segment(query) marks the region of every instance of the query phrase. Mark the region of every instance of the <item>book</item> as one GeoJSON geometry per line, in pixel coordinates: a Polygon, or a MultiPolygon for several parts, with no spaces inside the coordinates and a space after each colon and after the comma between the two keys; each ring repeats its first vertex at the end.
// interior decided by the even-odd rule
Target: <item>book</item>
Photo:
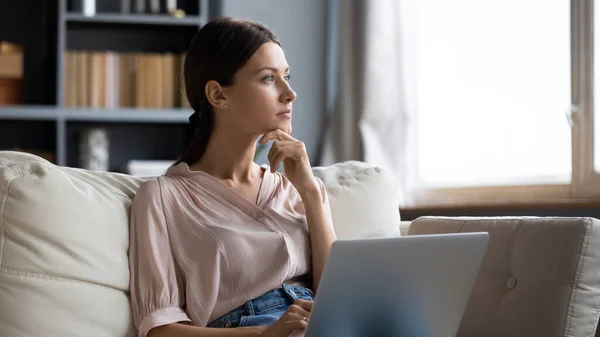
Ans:
{"type": "Polygon", "coordinates": [[[182,99],[182,83],[181,62],[182,56],[170,53],[120,53],[112,51],[105,52],[69,51],[64,55],[64,105],[70,107],[88,107],[114,109],[121,107],[144,108],[159,108],[170,109],[179,107],[188,99],[182,99]]]}
{"type": "Polygon", "coordinates": [[[121,0],[120,7],[120,9],[121,13],[125,14],[129,14],[131,11],[131,1],[133,0],[121,0]]]}

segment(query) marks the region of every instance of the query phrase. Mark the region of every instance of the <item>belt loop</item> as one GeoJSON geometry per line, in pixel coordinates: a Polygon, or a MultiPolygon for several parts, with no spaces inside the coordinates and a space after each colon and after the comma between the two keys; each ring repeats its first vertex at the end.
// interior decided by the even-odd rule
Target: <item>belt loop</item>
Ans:
{"type": "Polygon", "coordinates": [[[246,316],[254,316],[255,314],[254,307],[252,301],[252,300],[248,301],[244,304],[244,305],[246,312],[246,316]]]}
{"type": "Polygon", "coordinates": [[[299,297],[294,290],[294,287],[288,284],[284,284],[282,285],[285,292],[290,298],[292,302],[296,301],[299,297]]]}

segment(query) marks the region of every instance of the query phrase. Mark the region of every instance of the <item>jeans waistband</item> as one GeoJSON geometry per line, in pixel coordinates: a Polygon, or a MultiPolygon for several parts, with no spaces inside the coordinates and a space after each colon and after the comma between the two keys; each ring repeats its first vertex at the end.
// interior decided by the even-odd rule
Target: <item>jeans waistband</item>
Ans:
{"type": "Polygon", "coordinates": [[[287,307],[299,298],[312,301],[314,299],[314,295],[312,291],[305,287],[287,284],[283,284],[282,287],[274,289],[264,294],[257,298],[248,301],[239,307],[210,323],[209,326],[221,326],[228,322],[237,320],[244,316],[250,316],[263,314],[267,313],[271,310],[279,309],[283,306],[287,307]]]}

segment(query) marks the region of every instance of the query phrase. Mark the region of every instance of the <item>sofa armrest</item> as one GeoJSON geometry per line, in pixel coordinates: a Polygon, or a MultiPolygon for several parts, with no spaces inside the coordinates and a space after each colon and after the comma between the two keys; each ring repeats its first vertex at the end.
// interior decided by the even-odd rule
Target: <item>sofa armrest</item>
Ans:
{"type": "Polygon", "coordinates": [[[399,227],[399,231],[400,235],[405,236],[403,235],[408,235],[410,226],[412,222],[413,221],[401,221],[399,227]]]}
{"type": "Polygon", "coordinates": [[[483,231],[490,233],[490,243],[457,336],[536,336],[577,337],[594,336],[598,322],[600,302],[600,221],[592,218],[557,218],[509,217],[472,218],[423,217],[411,222],[408,235],[483,231]]]}

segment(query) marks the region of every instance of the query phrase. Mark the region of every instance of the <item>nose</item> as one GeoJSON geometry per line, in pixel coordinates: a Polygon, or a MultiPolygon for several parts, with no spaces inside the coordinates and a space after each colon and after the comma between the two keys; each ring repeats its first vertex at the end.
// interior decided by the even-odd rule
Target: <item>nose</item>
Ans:
{"type": "Polygon", "coordinates": [[[284,90],[281,96],[283,102],[288,103],[288,104],[291,103],[296,100],[297,96],[296,92],[292,89],[288,82],[285,82],[285,85],[284,90]]]}

